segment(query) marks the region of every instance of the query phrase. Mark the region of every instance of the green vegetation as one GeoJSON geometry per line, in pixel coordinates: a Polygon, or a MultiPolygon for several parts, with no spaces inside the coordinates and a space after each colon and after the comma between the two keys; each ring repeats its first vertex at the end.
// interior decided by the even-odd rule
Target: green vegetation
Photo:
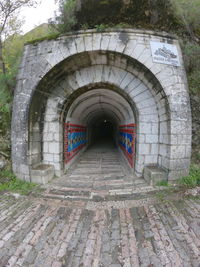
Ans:
{"type": "Polygon", "coordinates": [[[164,180],[162,181],[158,182],[157,181],[156,186],[169,186],[168,181],[164,180]]]}
{"type": "Polygon", "coordinates": [[[191,41],[183,44],[182,47],[184,55],[184,59],[186,70],[188,75],[189,89],[191,93],[192,94],[196,95],[200,95],[200,47],[198,43],[192,42],[191,41]]]}
{"type": "Polygon", "coordinates": [[[173,4],[176,16],[180,21],[181,24],[183,24],[186,30],[192,39],[196,38],[195,37],[195,34],[199,35],[200,33],[200,15],[199,17],[200,11],[200,0],[190,0],[192,1],[184,0],[171,0],[172,4],[173,4]]]}
{"type": "Polygon", "coordinates": [[[31,40],[25,42],[25,44],[33,44],[47,40],[52,40],[57,38],[61,35],[60,34],[55,32],[56,33],[50,33],[41,37],[36,38],[32,38],[31,40]]]}
{"type": "Polygon", "coordinates": [[[59,5],[60,13],[62,15],[56,16],[55,20],[50,21],[51,24],[53,28],[54,29],[60,33],[65,33],[72,30],[76,24],[77,22],[75,14],[77,1],[75,0],[68,0],[66,1],[60,0],[60,7],[59,5]]]}
{"type": "MultiPolygon", "coordinates": [[[[190,168],[190,171],[188,176],[183,177],[178,180],[178,184],[177,185],[182,188],[182,187],[187,188],[192,188],[198,186],[200,186],[200,167],[197,165],[192,164],[190,168]]],[[[156,184],[156,186],[166,186],[170,188],[170,183],[169,185],[168,181],[161,181],[156,184]]]]}
{"type": "Polygon", "coordinates": [[[193,153],[193,155],[195,159],[195,161],[199,162],[197,163],[200,164],[200,152],[196,152],[198,153],[193,153]]]}
{"type": "Polygon", "coordinates": [[[190,1],[186,0],[134,0],[60,0],[60,13],[52,23],[59,32],[64,33],[73,30],[98,28],[107,27],[114,27],[121,24],[121,27],[128,27],[163,30],[176,33],[180,35],[187,35],[194,40],[196,34],[200,34],[200,28],[199,30],[200,20],[199,16],[200,10],[200,0],[194,0],[190,1]],[[101,27],[100,25],[105,25],[101,27]]]}
{"type": "Polygon", "coordinates": [[[47,39],[47,35],[49,38],[53,38],[57,37],[56,33],[52,33],[49,28],[47,24],[43,24],[23,36],[19,34],[15,34],[6,39],[4,43],[3,49],[3,53],[5,72],[0,69],[0,151],[7,153],[5,154],[10,154],[10,132],[11,112],[13,93],[16,83],[16,78],[19,66],[21,60],[21,56],[23,51],[24,43],[31,42],[37,38],[43,39],[47,39]]]}
{"type": "Polygon", "coordinates": [[[71,30],[76,30],[83,29],[87,24],[87,28],[92,29],[98,26],[98,30],[100,25],[106,25],[106,27],[115,27],[115,25],[121,24],[121,27],[126,27],[127,25],[133,27],[150,29],[171,30],[180,28],[180,23],[173,11],[173,5],[170,0],[151,0],[153,1],[145,0],[129,0],[127,1],[121,0],[60,0],[60,13],[52,23],[56,27],[59,32],[64,33],[71,30]]]}
{"type": "Polygon", "coordinates": [[[195,186],[200,186],[200,167],[196,165],[191,165],[190,172],[188,176],[184,177],[179,180],[179,184],[184,187],[188,188],[197,187],[195,186]]]}
{"type": "Polygon", "coordinates": [[[26,182],[18,179],[16,177],[10,170],[3,170],[1,171],[0,172],[0,192],[4,191],[15,192],[19,193],[23,195],[27,195],[34,191],[35,192],[39,190],[39,186],[35,184],[26,182]]]}

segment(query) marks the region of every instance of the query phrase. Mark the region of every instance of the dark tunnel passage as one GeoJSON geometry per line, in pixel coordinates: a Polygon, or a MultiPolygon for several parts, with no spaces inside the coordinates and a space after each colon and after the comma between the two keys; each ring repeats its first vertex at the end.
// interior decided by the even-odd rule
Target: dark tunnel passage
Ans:
{"type": "Polygon", "coordinates": [[[77,156],[80,152],[95,146],[100,148],[101,147],[107,148],[112,147],[119,148],[128,159],[131,166],[134,153],[135,141],[134,131],[135,119],[133,111],[126,99],[119,94],[111,90],[105,89],[95,89],[82,94],[74,100],[69,109],[65,121],[64,144],[64,153],[65,163],[69,165],[72,159],[75,160],[77,156]]]}
{"type": "Polygon", "coordinates": [[[113,144],[115,144],[115,135],[116,127],[108,118],[104,117],[104,118],[99,119],[91,124],[90,126],[91,136],[91,145],[98,143],[109,142],[113,144]]]}

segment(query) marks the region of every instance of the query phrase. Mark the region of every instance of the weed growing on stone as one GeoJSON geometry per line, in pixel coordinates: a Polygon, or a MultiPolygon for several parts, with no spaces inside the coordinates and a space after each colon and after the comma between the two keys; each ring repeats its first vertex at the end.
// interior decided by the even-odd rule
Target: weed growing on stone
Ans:
{"type": "Polygon", "coordinates": [[[0,171],[0,192],[5,191],[15,192],[19,193],[23,195],[27,195],[31,193],[32,191],[36,191],[39,189],[38,185],[17,179],[15,175],[9,170],[4,170],[0,171]]]}
{"type": "Polygon", "coordinates": [[[168,181],[164,180],[162,181],[158,182],[157,181],[156,186],[169,186],[168,181]]]}
{"type": "Polygon", "coordinates": [[[99,25],[95,25],[95,29],[99,32],[103,31],[108,28],[109,28],[109,26],[105,24],[97,24],[99,25]]]}
{"type": "Polygon", "coordinates": [[[168,199],[170,192],[172,194],[171,190],[169,193],[169,190],[163,190],[158,192],[157,191],[156,195],[155,195],[158,200],[159,198],[159,201],[165,204],[169,204],[170,200],[168,199]]]}
{"type": "Polygon", "coordinates": [[[191,165],[190,171],[189,175],[184,177],[180,179],[179,179],[178,183],[182,186],[189,188],[194,188],[192,187],[200,186],[200,167],[196,165],[191,165]]]}

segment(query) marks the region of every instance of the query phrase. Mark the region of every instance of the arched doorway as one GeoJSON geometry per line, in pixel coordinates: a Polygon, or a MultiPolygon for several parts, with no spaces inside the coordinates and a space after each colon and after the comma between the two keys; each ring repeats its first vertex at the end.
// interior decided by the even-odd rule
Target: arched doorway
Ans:
{"type": "Polygon", "coordinates": [[[102,89],[94,89],[84,92],[75,99],[72,96],[73,101],[64,112],[64,161],[67,168],[77,157],[81,151],[88,148],[93,145],[114,146],[119,148],[127,161],[128,165],[132,168],[134,167],[136,138],[136,122],[133,109],[127,100],[121,95],[113,90],[100,88],[102,89]]]}

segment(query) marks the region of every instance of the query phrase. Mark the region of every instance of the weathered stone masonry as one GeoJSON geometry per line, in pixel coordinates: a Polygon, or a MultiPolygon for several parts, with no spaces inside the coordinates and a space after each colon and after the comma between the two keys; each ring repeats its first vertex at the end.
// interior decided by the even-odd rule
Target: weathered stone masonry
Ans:
{"type": "Polygon", "coordinates": [[[14,172],[22,179],[29,181],[35,181],[33,169],[39,165],[45,169],[45,164],[51,166],[57,176],[61,176],[66,166],[64,162],[64,124],[68,123],[87,128],[87,140],[89,145],[92,139],[94,121],[106,118],[112,123],[116,133],[114,137],[117,143],[119,129],[124,125],[134,125],[136,133],[134,141],[134,157],[133,172],[139,176],[143,174],[144,167],[150,165],[157,165],[167,171],[168,180],[175,180],[179,177],[187,174],[190,162],[191,146],[191,116],[186,77],[180,48],[177,40],[165,33],[157,33],[148,31],[132,30],[125,30],[98,32],[90,30],[67,35],[54,40],[48,40],[25,46],[23,58],[19,71],[13,107],[12,130],[12,159],[14,172]],[[167,65],[153,62],[150,45],[150,41],[174,44],[177,47],[181,66],[167,65]]]}

